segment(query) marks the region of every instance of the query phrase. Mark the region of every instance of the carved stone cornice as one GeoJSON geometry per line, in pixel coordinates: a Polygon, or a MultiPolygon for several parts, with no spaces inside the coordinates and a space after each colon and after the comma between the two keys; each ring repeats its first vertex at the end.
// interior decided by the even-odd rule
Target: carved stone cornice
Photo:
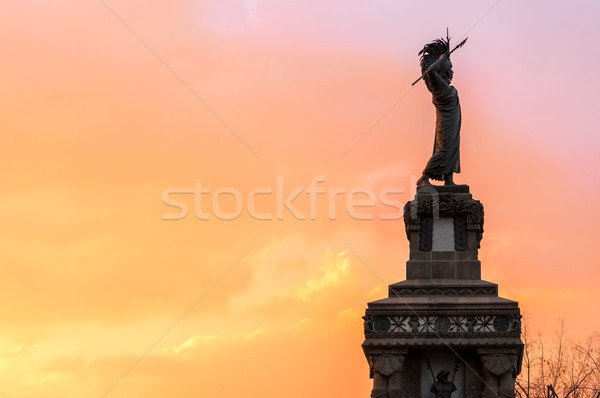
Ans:
{"type": "Polygon", "coordinates": [[[441,286],[415,287],[402,287],[390,286],[389,291],[389,296],[392,297],[421,296],[497,296],[498,292],[497,286],[477,286],[469,287],[441,286]]]}
{"type": "Polygon", "coordinates": [[[475,338],[486,337],[519,337],[521,332],[521,315],[513,312],[509,314],[484,314],[480,313],[471,315],[457,313],[460,311],[456,311],[451,315],[438,313],[434,315],[415,314],[397,315],[369,315],[363,316],[365,337],[438,337],[442,336],[475,338]]]}

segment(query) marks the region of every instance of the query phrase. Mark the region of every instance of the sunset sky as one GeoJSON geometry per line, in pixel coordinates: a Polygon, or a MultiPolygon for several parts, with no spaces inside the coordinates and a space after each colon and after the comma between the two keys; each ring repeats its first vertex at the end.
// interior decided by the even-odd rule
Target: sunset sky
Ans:
{"type": "Polygon", "coordinates": [[[454,44],[468,35],[468,43],[451,56],[463,114],[461,157],[463,172],[455,177],[485,205],[485,231],[480,252],[483,278],[499,284],[501,296],[518,301],[532,331],[551,337],[564,319],[569,338],[580,339],[600,330],[600,273],[597,255],[600,242],[598,123],[600,3],[544,1],[256,0],[133,1],[127,0],[5,0],[0,11],[1,158],[0,205],[1,228],[0,397],[100,397],[121,398],[196,397],[368,397],[371,382],[360,345],[363,339],[362,318],[367,302],[386,297],[388,284],[404,280],[408,245],[397,207],[409,200],[432,148],[435,113],[425,85],[409,86],[419,75],[418,52],[424,44],[450,31],[454,44]],[[345,203],[355,189],[370,190],[377,198],[377,206],[357,208],[354,218],[345,203]],[[303,189],[293,203],[304,220],[276,204],[296,189],[303,189]],[[178,209],[163,202],[165,192],[187,192],[168,196],[188,206],[187,216],[176,220],[178,209]],[[384,205],[377,196],[388,189],[387,199],[401,204],[384,205]],[[312,180],[325,194],[307,195],[312,180]]]}

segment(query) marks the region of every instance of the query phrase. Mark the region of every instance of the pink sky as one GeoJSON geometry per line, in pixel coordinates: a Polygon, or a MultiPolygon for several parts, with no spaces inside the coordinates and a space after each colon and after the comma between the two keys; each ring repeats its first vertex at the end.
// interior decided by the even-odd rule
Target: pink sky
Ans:
{"type": "MultiPolygon", "coordinates": [[[[338,217],[330,221],[327,195],[317,197],[315,220],[298,221],[286,210],[284,220],[254,220],[245,209],[237,220],[160,219],[174,210],[160,201],[165,188],[193,186],[196,179],[209,188],[234,187],[245,196],[257,187],[274,187],[281,175],[286,195],[297,186],[307,187],[315,176],[325,176],[324,188],[404,188],[393,199],[406,202],[432,148],[434,113],[429,94],[422,84],[406,91],[419,73],[417,51],[448,28],[455,40],[468,35],[468,44],[452,56],[463,113],[461,174],[457,176],[485,206],[486,226],[480,254],[484,279],[499,283],[501,296],[518,300],[534,331],[551,336],[562,318],[572,339],[600,330],[600,321],[589,308],[600,301],[595,248],[599,239],[597,135],[592,124],[597,115],[599,84],[587,66],[599,63],[595,44],[600,6],[594,2],[452,2],[350,1],[310,2],[242,1],[106,2],[118,17],[101,2],[62,1],[8,1],[0,14],[2,106],[2,172],[0,210],[3,221],[0,258],[4,279],[0,312],[0,397],[101,397],[137,359],[164,335],[148,354],[107,393],[107,397],[221,396],[358,397],[369,395],[368,369],[361,351],[363,313],[367,302],[384,297],[387,284],[403,280],[408,248],[402,220],[357,220],[347,216],[343,197],[336,199],[338,217]],[[387,283],[381,283],[355,253],[387,283]]],[[[256,210],[275,213],[274,196],[257,197],[256,210]]],[[[302,194],[294,204],[308,215],[309,198],[302,194]]],[[[233,211],[233,202],[225,196],[221,209],[233,211]]],[[[179,197],[191,207],[191,197],[179,197]]],[[[389,210],[378,206],[376,215],[389,210]]]]}

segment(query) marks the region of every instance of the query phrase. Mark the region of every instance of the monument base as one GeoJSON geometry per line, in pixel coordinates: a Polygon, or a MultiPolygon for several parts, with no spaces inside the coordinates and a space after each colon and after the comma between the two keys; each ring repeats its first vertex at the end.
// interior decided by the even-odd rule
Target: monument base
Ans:
{"type": "Polygon", "coordinates": [[[472,198],[467,187],[460,186],[453,191],[453,187],[428,187],[418,190],[414,201],[407,203],[404,217],[411,250],[407,268],[407,280],[390,285],[388,298],[369,303],[364,320],[365,340],[362,346],[369,365],[373,385],[372,398],[494,397],[514,397],[514,380],[520,372],[523,348],[521,340],[521,316],[517,302],[499,297],[497,285],[480,279],[479,244],[483,231],[483,206],[472,198]]]}

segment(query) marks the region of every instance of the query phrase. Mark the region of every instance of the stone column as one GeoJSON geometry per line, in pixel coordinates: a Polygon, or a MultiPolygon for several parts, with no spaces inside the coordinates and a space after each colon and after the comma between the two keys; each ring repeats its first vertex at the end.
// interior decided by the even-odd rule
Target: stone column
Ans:
{"type": "Polygon", "coordinates": [[[514,371],[508,371],[503,374],[499,377],[499,396],[502,398],[515,398],[515,376],[514,371]]]}
{"type": "Polygon", "coordinates": [[[507,352],[491,349],[478,349],[483,366],[484,382],[483,393],[485,397],[515,398],[514,387],[515,378],[518,373],[518,353],[511,350],[507,352]]]}
{"type": "Polygon", "coordinates": [[[398,354],[394,355],[386,354],[376,354],[368,356],[371,376],[373,379],[373,389],[371,394],[371,398],[403,398],[403,369],[405,356],[398,354]]]}

